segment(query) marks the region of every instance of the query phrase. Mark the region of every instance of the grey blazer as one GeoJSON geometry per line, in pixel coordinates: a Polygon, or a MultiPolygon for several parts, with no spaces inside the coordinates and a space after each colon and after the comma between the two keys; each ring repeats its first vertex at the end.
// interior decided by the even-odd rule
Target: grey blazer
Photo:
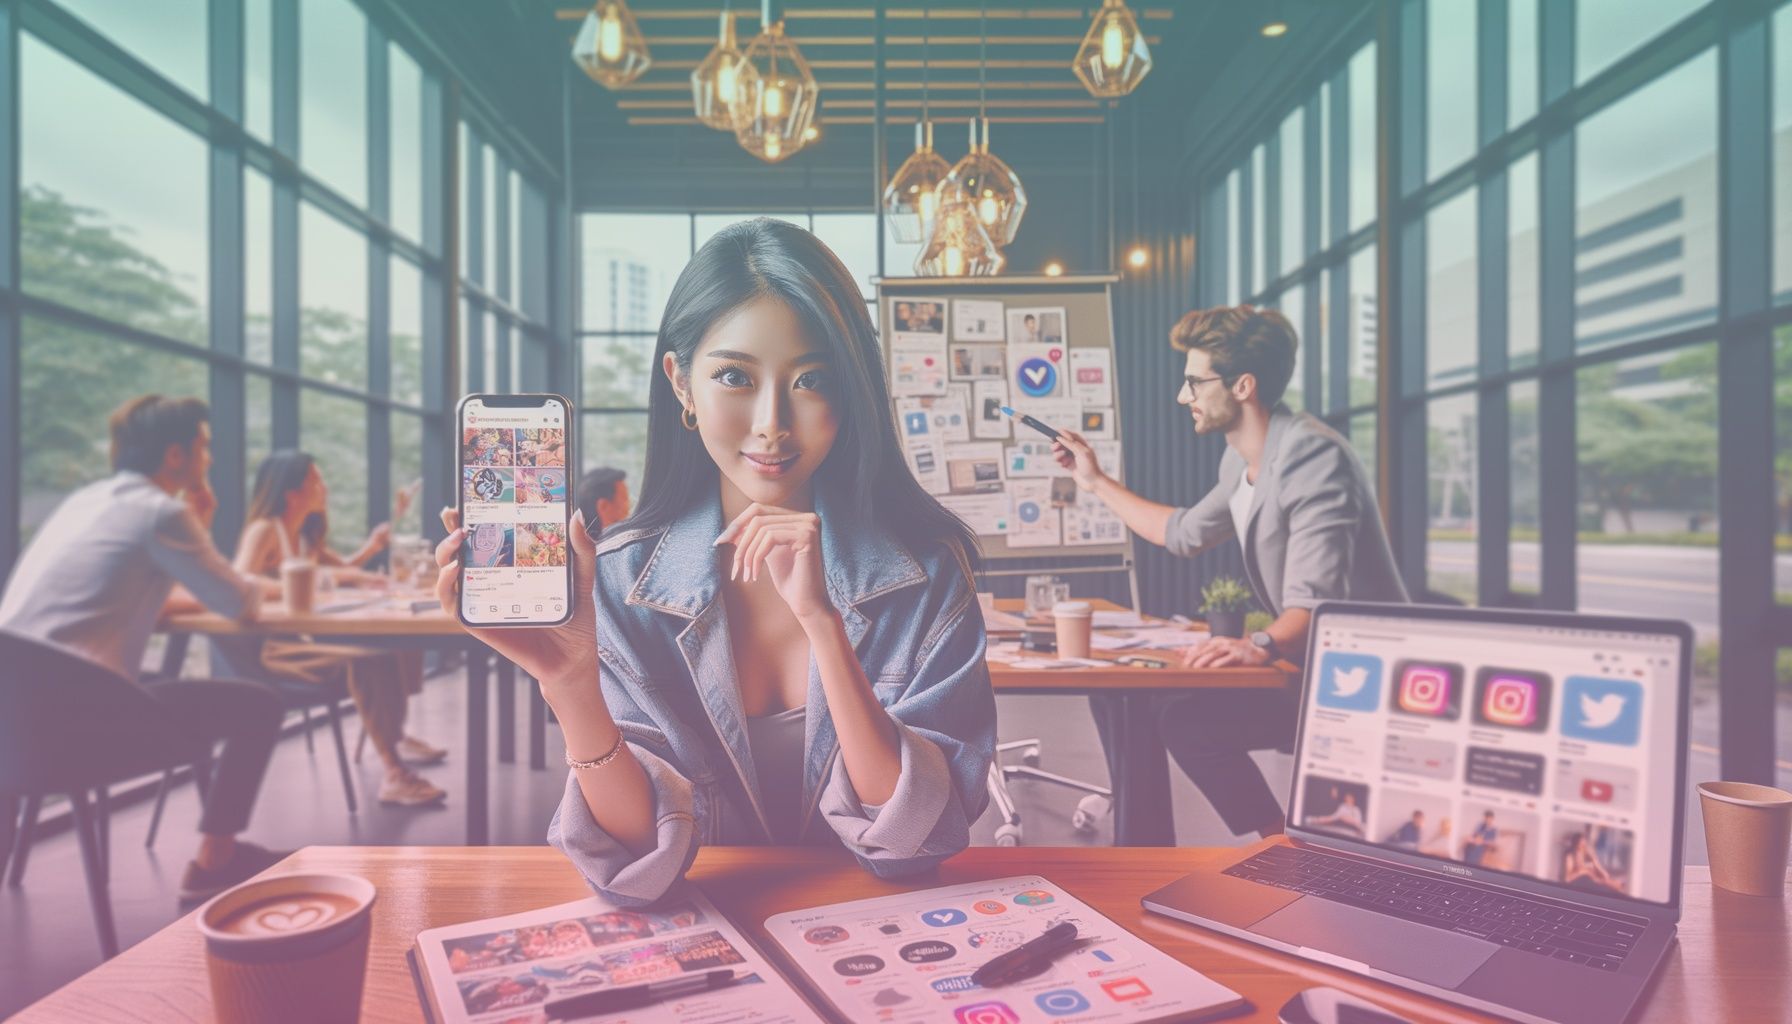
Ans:
{"type": "MultiPolygon", "coordinates": [[[[1347,441],[1322,421],[1278,404],[1274,411],[1241,545],[1249,583],[1264,608],[1278,617],[1288,608],[1310,608],[1327,599],[1403,602],[1410,600],[1396,567],[1367,473],[1347,441]]],[[[1229,503],[1247,466],[1242,455],[1228,446],[1220,464],[1218,484],[1193,507],[1173,510],[1166,525],[1166,548],[1173,554],[1189,557],[1233,537],[1236,532],[1229,503]]]]}

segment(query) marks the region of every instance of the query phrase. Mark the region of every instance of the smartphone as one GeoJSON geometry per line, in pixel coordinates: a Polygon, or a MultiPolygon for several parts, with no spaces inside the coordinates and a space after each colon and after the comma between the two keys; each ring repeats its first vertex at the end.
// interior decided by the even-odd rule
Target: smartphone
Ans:
{"type": "Polygon", "coordinates": [[[573,605],[570,530],[571,520],[571,405],[564,397],[551,394],[469,394],[457,408],[457,453],[458,507],[466,534],[461,555],[459,619],[468,626],[554,626],[568,621],[573,605]]]}

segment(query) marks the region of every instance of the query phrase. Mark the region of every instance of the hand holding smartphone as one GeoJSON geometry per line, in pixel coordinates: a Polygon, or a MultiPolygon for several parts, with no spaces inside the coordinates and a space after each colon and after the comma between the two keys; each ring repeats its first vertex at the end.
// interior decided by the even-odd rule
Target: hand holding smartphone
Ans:
{"type": "Polygon", "coordinates": [[[568,438],[571,412],[568,400],[553,394],[508,395],[476,394],[463,398],[457,413],[459,503],[458,525],[466,531],[459,555],[457,615],[467,626],[550,626],[568,622],[574,605],[568,438]]]}

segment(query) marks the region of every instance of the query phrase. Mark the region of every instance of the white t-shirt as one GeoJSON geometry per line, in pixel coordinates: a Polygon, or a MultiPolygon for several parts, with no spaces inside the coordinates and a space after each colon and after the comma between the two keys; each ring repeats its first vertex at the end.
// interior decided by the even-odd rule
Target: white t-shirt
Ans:
{"type": "Polygon", "coordinates": [[[1240,474],[1238,486],[1229,500],[1229,506],[1235,529],[1236,536],[1241,544],[1246,540],[1246,527],[1254,498],[1255,488],[1247,472],[1240,474]]]}

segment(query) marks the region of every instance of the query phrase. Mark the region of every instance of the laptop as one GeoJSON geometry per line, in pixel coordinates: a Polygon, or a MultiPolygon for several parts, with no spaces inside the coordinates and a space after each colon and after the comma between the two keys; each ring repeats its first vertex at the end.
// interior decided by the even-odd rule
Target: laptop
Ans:
{"type": "Polygon", "coordinates": [[[1190,875],[1143,898],[1149,910],[1482,1011],[1530,1022],[1596,1024],[1626,1020],[1673,941],[1679,913],[1692,633],[1686,623],[1636,618],[1335,602],[1314,609],[1301,699],[1287,837],[1225,867],[1190,875]]]}

